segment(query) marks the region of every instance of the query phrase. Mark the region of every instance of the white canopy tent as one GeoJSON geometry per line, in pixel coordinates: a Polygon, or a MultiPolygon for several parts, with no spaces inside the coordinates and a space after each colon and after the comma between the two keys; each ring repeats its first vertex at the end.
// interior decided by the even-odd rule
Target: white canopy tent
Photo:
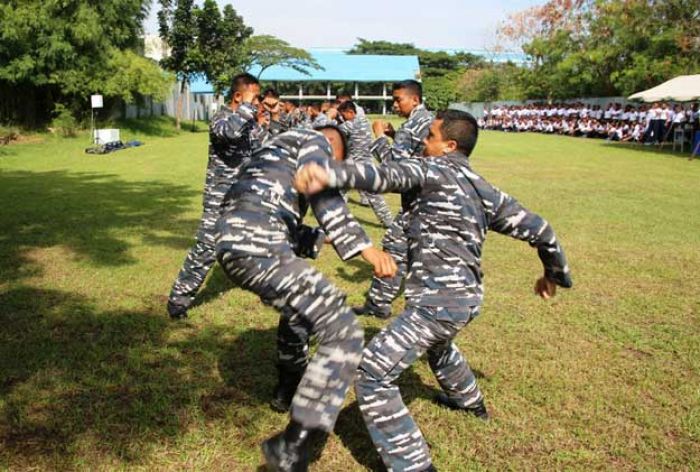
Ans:
{"type": "Polygon", "coordinates": [[[630,95],[629,100],[640,100],[646,102],[668,101],[681,102],[687,102],[700,100],[700,74],[692,75],[679,76],[650,89],[630,95]]]}

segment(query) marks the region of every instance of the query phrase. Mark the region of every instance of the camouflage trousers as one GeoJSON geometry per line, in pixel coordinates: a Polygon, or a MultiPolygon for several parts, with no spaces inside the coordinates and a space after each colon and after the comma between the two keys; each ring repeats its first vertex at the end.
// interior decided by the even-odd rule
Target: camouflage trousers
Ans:
{"type": "Polygon", "coordinates": [[[382,242],[383,249],[391,255],[396,262],[398,269],[395,276],[383,278],[373,276],[367,296],[367,304],[375,311],[389,315],[391,311],[391,304],[400,294],[402,283],[407,271],[407,263],[408,243],[405,231],[406,221],[407,215],[402,212],[396,216],[383,237],[382,242]]]}
{"type": "Polygon", "coordinates": [[[309,361],[309,345],[311,334],[311,328],[305,318],[299,314],[294,312],[290,307],[285,307],[280,311],[280,316],[277,333],[277,363],[278,367],[282,372],[291,373],[298,373],[304,371],[309,361]]]}
{"type": "Polygon", "coordinates": [[[378,219],[385,229],[391,226],[393,219],[392,213],[383,196],[381,195],[363,191],[359,191],[360,195],[367,201],[378,219]]]}
{"type": "Polygon", "coordinates": [[[221,213],[224,198],[229,189],[236,175],[236,170],[225,168],[222,163],[215,167],[211,162],[207,172],[203,200],[203,211],[199,227],[196,234],[196,242],[187,255],[183,265],[171,289],[169,301],[173,304],[187,308],[192,304],[196,295],[205,281],[207,275],[216,261],[215,248],[215,225],[221,213]]]}
{"type": "Polygon", "coordinates": [[[371,340],[364,350],[355,385],[358,404],[373,442],[385,465],[389,471],[418,471],[426,469],[431,463],[428,445],[402,400],[396,381],[401,374],[427,352],[429,365],[445,393],[461,406],[468,406],[481,399],[482,394],[477,385],[475,377],[466,360],[452,341],[456,334],[479,313],[478,307],[456,310],[442,308],[408,307],[403,313],[371,340]]]}
{"type": "MultiPolygon", "coordinates": [[[[328,432],[332,430],[360,360],[363,341],[363,332],[350,309],[345,304],[345,295],[327,281],[323,275],[293,253],[291,249],[278,251],[271,256],[250,256],[231,248],[233,244],[225,238],[217,243],[218,260],[232,281],[238,285],[259,295],[262,301],[277,308],[285,317],[289,317],[289,329],[305,329],[318,340],[318,350],[307,365],[292,402],[291,411],[292,419],[311,429],[321,429],[328,432]]],[[[294,345],[288,343],[280,353],[292,351],[292,358],[284,358],[288,366],[294,364],[294,345]]],[[[301,344],[305,335],[302,330],[302,335],[297,338],[301,344]]]]}

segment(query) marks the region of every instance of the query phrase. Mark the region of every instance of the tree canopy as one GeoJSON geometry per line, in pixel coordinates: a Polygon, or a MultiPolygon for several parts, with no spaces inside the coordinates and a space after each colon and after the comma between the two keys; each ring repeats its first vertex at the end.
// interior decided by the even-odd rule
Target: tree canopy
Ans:
{"type": "Polygon", "coordinates": [[[700,72],[700,4],[695,0],[550,0],[545,4],[511,15],[501,29],[501,34],[507,39],[521,45],[524,52],[532,58],[532,65],[521,74],[523,91],[530,98],[566,98],[586,96],[625,95],[656,85],[677,75],[700,72]]]}
{"type": "Polygon", "coordinates": [[[88,109],[89,95],[96,92],[130,101],[142,95],[162,96],[170,81],[154,62],[138,56],[137,52],[141,47],[142,22],[148,14],[149,0],[114,0],[107,2],[94,2],[86,0],[68,0],[60,2],[50,2],[39,0],[10,0],[0,4],[0,88],[3,98],[0,102],[0,120],[31,126],[47,123],[56,103],[61,103],[76,111],[88,109]]]}

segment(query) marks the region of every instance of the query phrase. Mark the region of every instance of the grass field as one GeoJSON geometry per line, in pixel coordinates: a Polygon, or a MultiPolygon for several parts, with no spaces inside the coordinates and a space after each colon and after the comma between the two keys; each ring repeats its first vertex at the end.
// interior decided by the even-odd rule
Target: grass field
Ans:
{"type": "MultiPolygon", "coordinates": [[[[276,314],[251,295],[231,287],[219,269],[214,271],[187,322],[171,323],[164,312],[164,299],[190,245],[198,222],[206,154],[207,133],[167,133],[157,124],[126,130],[127,139],[142,138],[147,145],[101,157],[83,154],[87,138],[45,140],[0,149],[0,470],[255,470],[261,462],[258,443],[284,425],[287,419],[266,406],[275,380],[274,359],[276,314]]],[[[680,156],[587,140],[545,136],[484,133],[473,158],[473,168],[552,222],[568,254],[575,286],[547,303],[532,296],[532,286],[541,269],[536,253],[524,243],[491,234],[484,255],[487,297],[481,316],[456,339],[477,373],[493,418],[488,424],[434,406],[430,400],[438,387],[425,362],[419,362],[401,381],[403,396],[430,444],[439,471],[489,470],[697,470],[700,466],[700,165],[680,156]]],[[[379,465],[351,393],[328,445],[312,471],[378,470],[379,465]]],[[[360,304],[369,281],[370,269],[358,260],[344,265],[328,247],[316,265],[349,294],[349,303],[360,304]]],[[[369,209],[353,205],[353,210],[377,243],[383,233],[369,209]]],[[[377,332],[383,322],[362,319],[368,337],[377,332]]]]}

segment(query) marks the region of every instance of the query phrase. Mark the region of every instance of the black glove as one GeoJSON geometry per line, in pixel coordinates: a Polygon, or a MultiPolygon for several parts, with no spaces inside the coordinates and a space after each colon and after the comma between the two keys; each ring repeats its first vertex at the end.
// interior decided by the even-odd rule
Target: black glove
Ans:
{"type": "Polygon", "coordinates": [[[295,252],[297,256],[304,258],[316,259],[320,253],[325,241],[326,236],[323,230],[319,227],[313,228],[303,224],[298,226],[296,237],[296,245],[295,252]]]}

